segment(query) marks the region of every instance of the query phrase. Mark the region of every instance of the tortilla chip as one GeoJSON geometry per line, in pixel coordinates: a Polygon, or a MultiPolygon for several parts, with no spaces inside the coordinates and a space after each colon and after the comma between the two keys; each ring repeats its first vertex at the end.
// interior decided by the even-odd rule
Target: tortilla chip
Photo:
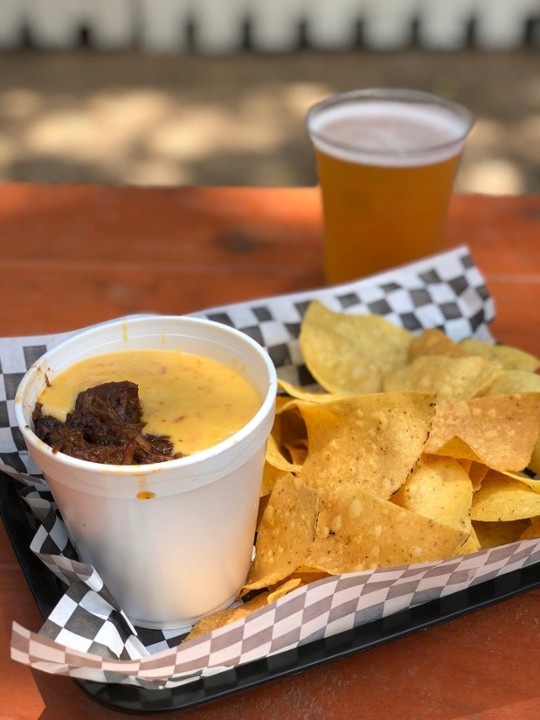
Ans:
{"type": "Polygon", "coordinates": [[[519,349],[502,344],[492,344],[474,339],[463,339],[460,344],[462,348],[472,355],[476,355],[499,362],[506,370],[520,370],[533,372],[540,368],[540,360],[534,356],[519,349]]]}
{"type": "Polygon", "coordinates": [[[317,491],[307,486],[291,474],[278,479],[264,511],[257,533],[255,558],[251,566],[248,578],[242,594],[252,590],[271,586],[287,578],[305,563],[306,556],[314,535],[319,501],[319,496],[317,491]]]}
{"type": "Polygon", "coordinates": [[[213,613],[203,618],[197,623],[193,627],[186,637],[181,641],[184,643],[211,632],[219,628],[233,623],[250,615],[264,607],[268,604],[268,592],[264,592],[249,600],[242,604],[213,613]]]}
{"type": "Polygon", "coordinates": [[[301,585],[302,581],[300,577],[292,577],[274,587],[273,587],[267,598],[267,604],[274,602],[283,597],[301,585]]]}
{"type": "MultiPolygon", "coordinates": [[[[290,397],[307,402],[319,403],[320,402],[328,402],[339,398],[342,396],[327,392],[318,392],[305,389],[283,380],[278,379],[278,386],[287,393],[290,397]]],[[[285,398],[284,396],[277,396],[285,398]]]]}
{"type": "Polygon", "coordinates": [[[474,494],[471,511],[472,519],[476,521],[491,522],[505,522],[523,519],[527,519],[540,514],[540,493],[531,488],[526,484],[520,481],[496,472],[490,471],[483,481],[480,489],[474,494]]]}
{"type": "Polygon", "coordinates": [[[507,522],[484,522],[474,521],[474,527],[480,543],[480,549],[486,549],[518,541],[529,526],[528,520],[516,520],[507,522]]]}
{"type": "Polygon", "coordinates": [[[521,370],[505,370],[493,383],[486,393],[488,395],[505,395],[532,392],[540,393],[540,376],[533,373],[521,370]]]}
{"type": "Polygon", "coordinates": [[[392,498],[392,502],[406,509],[468,534],[472,531],[470,516],[473,491],[470,478],[458,461],[450,458],[439,458],[431,456],[423,456],[407,480],[392,498]]]}
{"type": "Polygon", "coordinates": [[[449,357],[463,357],[468,355],[467,351],[458,344],[449,338],[443,331],[435,328],[425,330],[419,335],[413,339],[410,347],[409,358],[411,362],[419,357],[424,356],[443,355],[449,357]]]}
{"type": "Polygon", "coordinates": [[[317,406],[302,406],[302,411],[308,431],[308,455],[299,476],[313,487],[324,488],[339,484],[354,483],[366,491],[387,499],[402,485],[423,451],[435,409],[432,395],[415,393],[386,393],[360,396],[317,406]]]}
{"type": "Polygon", "coordinates": [[[302,466],[292,462],[285,457],[282,450],[278,445],[275,437],[272,433],[268,439],[266,453],[266,462],[278,470],[286,472],[296,472],[300,470],[302,466]]]}
{"type": "Polygon", "coordinates": [[[299,578],[302,585],[314,582],[324,578],[329,577],[328,573],[305,566],[301,566],[290,578],[299,578]]]}
{"type": "Polygon", "coordinates": [[[405,330],[392,324],[382,317],[373,315],[347,315],[334,312],[315,300],[309,305],[302,322],[299,341],[306,366],[317,382],[327,391],[343,395],[353,395],[380,391],[382,387],[382,377],[407,363],[412,334],[405,330]]]}
{"type": "Polygon", "coordinates": [[[537,521],[532,522],[529,527],[524,530],[519,539],[520,540],[525,540],[529,539],[540,538],[540,520],[535,520],[537,521]]]}
{"type": "Polygon", "coordinates": [[[472,553],[477,552],[481,549],[480,543],[475,530],[474,524],[471,524],[471,528],[469,536],[463,545],[457,551],[456,555],[463,555],[472,553]]]}
{"type": "Polygon", "coordinates": [[[466,357],[460,358],[436,355],[419,357],[409,365],[385,376],[382,388],[386,391],[403,391],[436,392],[439,401],[454,402],[465,400],[481,395],[488,389],[502,372],[499,364],[480,357],[466,357]]]}
{"type": "Polygon", "coordinates": [[[524,473],[517,473],[513,472],[499,471],[500,475],[516,480],[538,493],[540,493],[540,482],[537,478],[532,478],[524,473]]]}
{"type": "Polygon", "coordinates": [[[540,434],[539,434],[530,460],[528,466],[532,471],[538,475],[540,475],[540,434]]]}
{"type": "Polygon", "coordinates": [[[265,458],[267,463],[276,469],[286,472],[293,472],[297,469],[291,461],[285,457],[281,449],[278,445],[275,434],[271,434],[268,439],[265,458]]]}
{"type": "Polygon", "coordinates": [[[289,472],[295,472],[299,471],[307,453],[307,432],[304,420],[298,408],[299,400],[293,399],[288,402],[287,406],[282,406],[280,412],[275,415],[274,423],[267,446],[266,461],[277,468],[289,472]]]}
{"type": "Polygon", "coordinates": [[[334,575],[412,563],[435,561],[453,556],[467,538],[467,534],[412,512],[366,492],[354,485],[342,484],[322,493],[316,533],[307,561],[309,565],[334,575]]]}
{"type": "Polygon", "coordinates": [[[526,393],[525,394],[483,397],[451,404],[438,404],[429,438],[424,449],[426,453],[476,461],[497,470],[516,472],[527,467],[537,440],[540,423],[540,404],[536,393],[526,393]]]}
{"type": "Polygon", "coordinates": [[[485,476],[489,472],[490,468],[482,463],[471,461],[469,461],[470,465],[468,473],[472,486],[474,492],[479,489],[482,481],[485,476]]]}

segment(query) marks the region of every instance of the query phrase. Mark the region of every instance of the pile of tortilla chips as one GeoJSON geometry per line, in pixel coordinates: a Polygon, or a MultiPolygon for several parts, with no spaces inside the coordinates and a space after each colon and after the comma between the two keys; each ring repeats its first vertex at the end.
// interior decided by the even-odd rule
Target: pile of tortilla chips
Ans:
{"type": "Polygon", "coordinates": [[[248,615],[302,584],[327,576],[419,562],[431,562],[527,538],[540,537],[540,481],[533,477],[540,472],[540,360],[518,349],[471,340],[456,343],[434,328],[416,336],[378,316],[337,314],[315,301],[306,312],[301,329],[300,342],[304,362],[319,386],[313,393],[281,381],[273,431],[268,446],[254,559],[242,596],[248,596],[242,605],[213,614],[196,625],[188,639],[248,615]]]}

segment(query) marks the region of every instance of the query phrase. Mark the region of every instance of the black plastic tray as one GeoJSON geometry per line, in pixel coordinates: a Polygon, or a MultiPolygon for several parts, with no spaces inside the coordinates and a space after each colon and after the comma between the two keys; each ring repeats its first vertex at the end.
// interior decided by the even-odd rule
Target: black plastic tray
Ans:
{"type": "MultiPolygon", "coordinates": [[[[138,713],[145,713],[186,709],[261,685],[366,650],[472,612],[540,586],[540,566],[535,564],[444,597],[394,614],[390,616],[334,636],[224,671],[218,674],[171,689],[151,690],[132,686],[77,680],[77,684],[98,701],[121,710],[138,713]]],[[[63,591],[62,585],[29,548],[34,532],[28,520],[28,516],[12,482],[3,475],[0,479],[0,512],[16,554],[39,609],[45,619],[61,598],[63,591]]]]}

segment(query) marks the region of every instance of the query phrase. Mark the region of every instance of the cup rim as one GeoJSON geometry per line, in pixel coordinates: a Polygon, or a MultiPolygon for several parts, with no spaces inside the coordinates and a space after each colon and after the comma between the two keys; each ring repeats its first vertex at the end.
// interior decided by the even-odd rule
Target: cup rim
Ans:
{"type": "Polygon", "coordinates": [[[309,108],[306,117],[306,125],[311,139],[348,153],[361,153],[366,156],[391,158],[397,154],[394,150],[374,149],[358,144],[354,144],[338,141],[313,128],[313,118],[321,112],[338,105],[359,102],[368,102],[374,100],[381,100],[397,104],[429,105],[444,108],[462,119],[464,123],[463,130],[452,139],[443,143],[429,144],[408,150],[400,150],[399,157],[411,157],[437,151],[442,151],[464,141],[474,125],[475,118],[472,112],[461,104],[426,91],[408,88],[389,88],[376,87],[355,90],[334,94],[319,101],[309,108]]]}
{"type": "Polygon", "coordinates": [[[277,391],[277,373],[274,365],[265,348],[245,333],[227,325],[204,318],[176,315],[148,315],[115,319],[89,326],[73,333],[40,356],[25,373],[17,388],[14,405],[17,424],[25,440],[31,443],[36,450],[61,458],[64,467],[83,470],[89,473],[100,474],[106,470],[107,475],[127,476],[148,475],[182,467],[186,468],[206,461],[239,444],[261,425],[274,408],[277,391]],[[193,326],[208,326],[235,337],[255,350],[265,366],[268,378],[268,388],[256,413],[245,425],[228,438],[207,448],[183,457],[156,463],[125,465],[117,465],[94,462],[77,458],[61,452],[53,452],[53,448],[40,439],[26,420],[23,400],[27,387],[40,370],[40,366],[56,353],[76,342],[82,337],[86,337],[103,329],[116,326],[124,328],[126,323],[136,325],[150,320],[177,321],[193,326]]]}

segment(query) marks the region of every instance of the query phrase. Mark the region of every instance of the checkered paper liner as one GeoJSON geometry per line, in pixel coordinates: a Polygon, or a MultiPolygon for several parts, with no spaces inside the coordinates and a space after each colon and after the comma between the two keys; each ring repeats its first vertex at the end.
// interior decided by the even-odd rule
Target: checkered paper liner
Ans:
{"type": "MultiPolygon", "coordinates": [[[[329,577],[296,590],[247,618],[185,643],[179,643],[186,632],[135,629],[105,586],[95,568],[80,562],[44,480],[28,455],[15,422],[13,405],[16,389],[25,371],[41,354],[68,335],[0,339],[0,469],[5,475],[0,481],[14,482],[29,509],[29,521],[36,527],[31,549],[66,585],[66,591],[37,634],[14,623],[11,650],[13,659],[43,671],[99,682],[134,685],[146,688],[173,688],[258,659],[325,638],[467,588],[540,561],[540,540],[524,541],[449,560],[329,577]]],[[[346,313],[376,313],[414,332],[436,326],[457,341],[467,336],[490,340],[489,325],[494,316],[493,303],[466,247],[461,248],[357,282],[218,308],[194,314],[228,324],[249,334],[266,348],[282,378],[307,386],[314,382],[302,361],[298,340],[301,318],[310,301],[317,298],[331,308],[346,313]]]]}

